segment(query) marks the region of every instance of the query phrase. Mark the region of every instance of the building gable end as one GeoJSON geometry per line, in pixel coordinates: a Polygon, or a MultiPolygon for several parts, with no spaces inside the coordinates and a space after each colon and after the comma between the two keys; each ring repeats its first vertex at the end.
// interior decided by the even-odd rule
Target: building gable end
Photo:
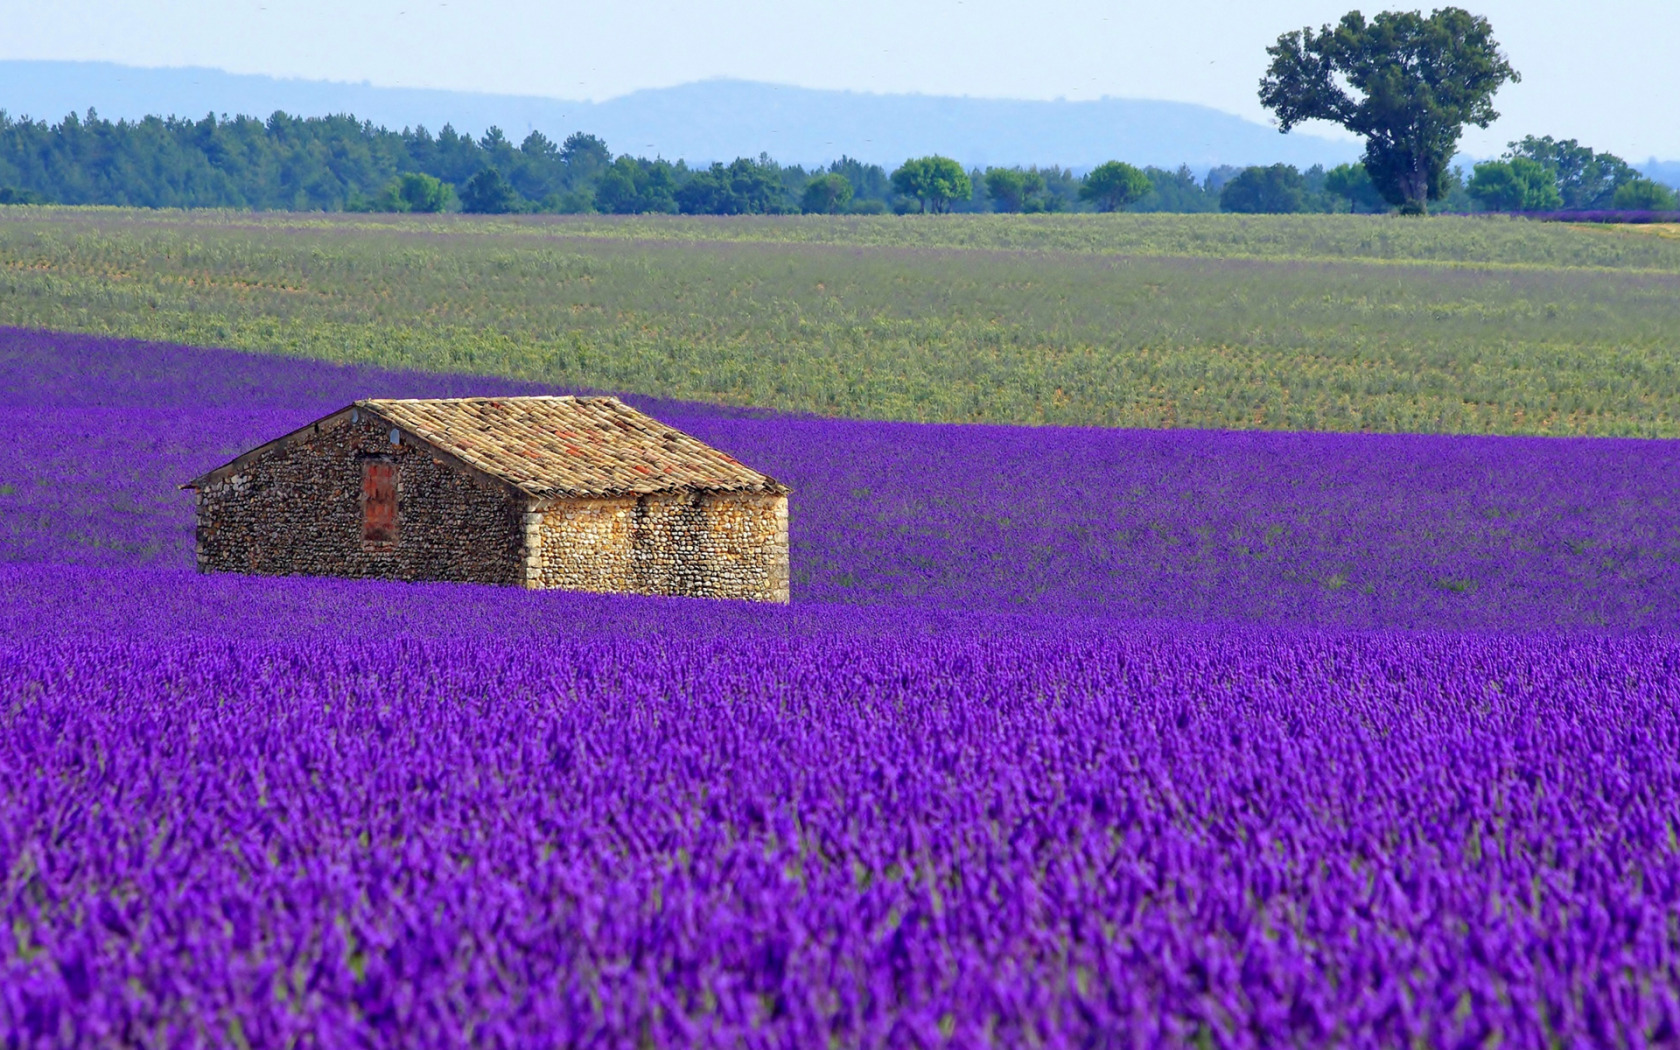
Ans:
{"type": "Polygon", "coordinates": [[[363,404],[354,403],[247,451],[228,462],[178,486],[182,490],[200,489],[223,480],[255,462],[296,443],[314,438],[323,430],[354,421],[360,414],[376,419],[399,434],[404,442],[426,451],[433,459],[458,471],[505,491],[517,500],[527,500],[531,496],[506,479],[486,471],[462,459],[450,451],[396,423],[374,408],[363,404]]]}

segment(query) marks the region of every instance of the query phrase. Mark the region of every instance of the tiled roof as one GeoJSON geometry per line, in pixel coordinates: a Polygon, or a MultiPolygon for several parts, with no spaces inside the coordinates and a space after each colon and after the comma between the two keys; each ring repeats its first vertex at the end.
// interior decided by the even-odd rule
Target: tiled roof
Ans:
{"type": "Polygon", "coordinates": [[[628,406],[613,397],[531,396],[523,397],[427,399],[365,399],[354,403],[476,468],[504,480],[535,498],[652,493],[682,488],[718,491],[787,492],[786,487],[715,449],[628,406]]]}

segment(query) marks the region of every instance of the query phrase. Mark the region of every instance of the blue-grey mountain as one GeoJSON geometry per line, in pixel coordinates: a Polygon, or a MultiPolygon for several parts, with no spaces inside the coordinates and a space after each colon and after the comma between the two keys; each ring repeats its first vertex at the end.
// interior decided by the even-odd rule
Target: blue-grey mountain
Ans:
{"type": "Polygon", "coordinates": [[[1334,165],[1358,156],[1357,143],[1297,133],[1282,136],[1273,128],[1204,106],[1154,100],[1036,101],[818,90],[731,80],[713,80],[634,93],[596,102],[276,78],[197,68],[150,69],[91,62],[0,61],[0,106],[12,116],[51,120],[92,107],[109,120],[167,114],[195,118],[209,113],[266,116],[277,110],[303,116],[349,113],[387,128],[444,126],[477,136],[494,124],[516,141],[535,129],[557,140],[578,129],[600,136],[617,152],[702,163],[764,153],[784,163],[819,164],[843,155],[891,166],[909,157],[941,152],[970,165],[1056,164],[1083,169],[1110,159],[1167,167],[1285,163],[1334,165]]]}

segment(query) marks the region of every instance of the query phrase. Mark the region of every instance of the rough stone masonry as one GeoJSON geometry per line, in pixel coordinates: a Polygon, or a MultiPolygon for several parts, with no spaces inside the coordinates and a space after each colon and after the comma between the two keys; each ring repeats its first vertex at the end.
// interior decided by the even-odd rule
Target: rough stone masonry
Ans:
{"type": "Polygon", "coordinates": [[[787,486],[609,397],[518,397],[493,399],[363,400],[248,452],[183,486],[195,490],[199,571],[473,582],[588,591],[726,598],[785,603],[790,601],[787,486]]]}

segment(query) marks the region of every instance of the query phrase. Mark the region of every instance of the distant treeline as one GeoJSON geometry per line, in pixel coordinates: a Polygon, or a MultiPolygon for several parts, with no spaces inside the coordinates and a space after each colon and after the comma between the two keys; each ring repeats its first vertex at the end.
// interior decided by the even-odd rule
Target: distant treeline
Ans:
{"type": "MultiPolygon", "coordinates": [[[[1361,166],[1216,168],[1199,178],[1187,167],[1171,170],[1110,162],[1080,176],[1061,166],[963,169],[956,161],[937,156],[914,158],[892,171],[846,157],[812,170],[759,156],[706,166],[613,154],[602,139],[579,131],[558,144],[536,131],[516,145],[498,127],[475,139],[446,126],[435,135],[423,128],[393,131],[347,116],[300,118],[277,112],[265,121],[250,117],[110,121],[92,111],[52,124],[0,115],[0,202],[305,211],[422,211],[711,214],[1142,211],[1155,212],[1374,212],[1388,210],[1361,166]]],[[[1546,139],[1513,143],[1513,153],[1465,178],[1455,171],[1443,210],[1555,210],[1559,205],[1664,207],[1663,191],[1613,156],[1546,139]]]]}

